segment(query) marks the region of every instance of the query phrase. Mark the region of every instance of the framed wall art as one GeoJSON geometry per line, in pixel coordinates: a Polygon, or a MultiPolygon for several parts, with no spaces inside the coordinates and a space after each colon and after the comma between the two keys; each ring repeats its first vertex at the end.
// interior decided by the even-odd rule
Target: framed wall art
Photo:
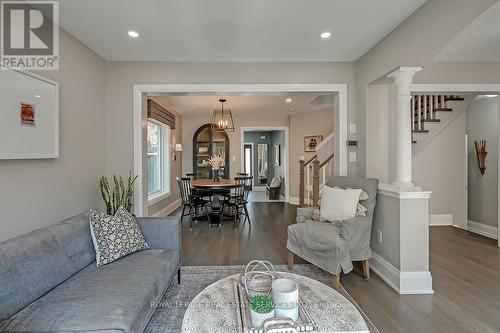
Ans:
{"type": "Polygon", "coordinates": [[[323,141],[323,136],[321,135],[313,135],[311,136],[305,136],[304,139],[304,151],[307,152],[312,152],[316,151],[316,147],[323,141]]]}
{"type": "Polygon", "coordinates": [[[22,71],[13,70],[0,66],[0,159],[50,159],[59,157],[59,114],[58,83],[35,74],[22,71]]]}

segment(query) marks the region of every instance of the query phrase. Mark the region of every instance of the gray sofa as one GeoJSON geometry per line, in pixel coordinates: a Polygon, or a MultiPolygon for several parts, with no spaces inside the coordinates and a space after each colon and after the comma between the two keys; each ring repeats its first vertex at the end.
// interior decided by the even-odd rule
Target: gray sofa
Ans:
{"type": "MultiPolygon", "coordinates": [[[[344,221],[339,226],[328,222],[317,222],[312,219],[315,207],[308,207],[298,208],[296,222],[288,227],[287,249],[289,250],[289,268],[293,268],[293,254],[298,256],[334,275],[334,286],[338,288],[340,272],[349,273],[353,268],[352,261],[363,261],[363,272],[366,278],[369,278],[369,266],[368,261],[372,256],[370,244],[371,231],[378,188],[378,180],[369,178],[359,178],[340,176],[333,176],[327,181],[326,186],[334,187],[363,189],[370,198],[362,203],[367,208],[366,217],[357,217],[344,221]]],[[[335,201],[330,204],[335,205],[335,201]]]]}
{"type": "Polygon", "coordinates": [[[95,262],[95,253],[90,233],[88,213],[84,213],[46,228],[0,243],[0,332],[142,332],[154,311],[151,303],[160,301],[162,296],[179,271],[180,265],[180,222],[178,218],[153,219],[149,218],[138,218],[139,225],[151,249],[132,254],[110,264],[97,268],[95,262]]]}

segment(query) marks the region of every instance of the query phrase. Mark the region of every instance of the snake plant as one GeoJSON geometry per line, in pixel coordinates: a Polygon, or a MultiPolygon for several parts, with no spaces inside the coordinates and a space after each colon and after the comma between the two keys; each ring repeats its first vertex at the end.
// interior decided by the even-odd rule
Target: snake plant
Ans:
{"type": "Polygon", "coordinates": [[[101,194],[106,206],[106,210],[108,215],[114,215],[119,207],[124,207],[127,211],[131,212],[132,207],[133,189],[133,185],[138,176],[132,177],[131,172],[126,181],[120,176],[120,177],[113,176],[113,188],[111,188],[110,184],[106,176],[101,177],[99,182],[100,186],[101,194]]]}

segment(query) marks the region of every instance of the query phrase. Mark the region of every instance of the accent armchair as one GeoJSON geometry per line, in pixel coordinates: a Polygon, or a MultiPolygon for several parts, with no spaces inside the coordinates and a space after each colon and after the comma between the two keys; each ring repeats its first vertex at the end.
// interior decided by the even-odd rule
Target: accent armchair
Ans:
{"type": "Polygon", "coordinates": [[[372,256],[370,245],[371,231],[379,180],[367,178],[357,178],[338,176],[333,176],[327,181],[326,186],[334,187],[363,189],[370,197],[361,203],[366,207],[366,216],[361,216],[343,221],[340,225],[335,225],[329,222],[318,222],[313,220],[313,211],[318,207],[305,207],[297,209],[296,223],[288,227],[287,249],[289,250],[288,265],[289,270],[293,269],[294,256],[296,255],[332,274],[332,283],[334,288],[338,289],[340,285],[340,272],[348,273],[353,270],[353,262],[362,261],[364,278],[369,279],[369,260],[372,256]]]}

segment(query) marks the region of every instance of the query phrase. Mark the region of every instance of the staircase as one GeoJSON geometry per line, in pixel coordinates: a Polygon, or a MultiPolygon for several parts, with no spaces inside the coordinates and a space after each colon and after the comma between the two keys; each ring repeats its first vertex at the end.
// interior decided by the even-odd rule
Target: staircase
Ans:
{"type": "Polygon", "coordinates": [[[306,161],[306,160],[299,161],[300,168],[299,177],[300,175],[299,186],[299,207],[310,206],[316,206],[319,200],[319,195],[321,187],[326,183],[328,179],[333,173],[334,160],[333,145],[334,136],[332,133],[324,139],[322,143],[317,147],[314,155],[306,161]]]}
{"type": "Polygon", "coordinates": [[[436,95],[414,94],[411,99],[412,134],[413,156],[419,151],[463,112],[471,99],[456,95],[436,95]]]}

